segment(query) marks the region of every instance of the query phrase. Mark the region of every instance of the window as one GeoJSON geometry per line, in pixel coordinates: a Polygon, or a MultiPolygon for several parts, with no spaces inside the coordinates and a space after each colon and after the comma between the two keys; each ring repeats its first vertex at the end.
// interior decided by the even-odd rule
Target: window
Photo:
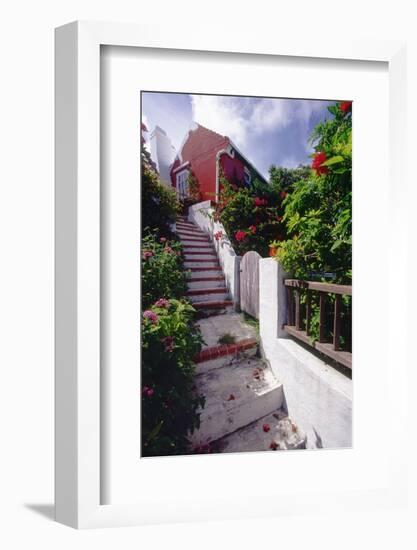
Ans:
{"type": "Polygon", "coordinates": [[[189,192],[188,185],[188,179],[189,171],[187,170],[182,170],[176,174],[176,184],[177,194],[179,199],[182,200],[187,197],[188,197],[189,192]]]}
{"type": "Polygon", "coordinates": [[[244,181],[246,186],[249,186],[251,183],[251,175],[250,170],[246,167],[244,167],[244,181]]]}

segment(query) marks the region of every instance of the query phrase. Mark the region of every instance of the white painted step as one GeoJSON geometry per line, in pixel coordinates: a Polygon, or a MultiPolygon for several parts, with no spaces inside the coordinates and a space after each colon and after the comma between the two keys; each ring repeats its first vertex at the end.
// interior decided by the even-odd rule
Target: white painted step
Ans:
{"type": "Polygon", "coordinates": [[[193,303],[196,302],[212,302],[216,301],[231,300],[230,295],[226,289],[224,292],[204,294],[194,295],[187,295],[187,299],[188,297],[193,303]]]}
{"type": "Polygon", "coordinates": [[[282,407],[283,403],[283,386],[275,378],[270,367],[260,360],[244,360],[234,365],[230,365],[207,372],[196,376],[196,386],[199,393],[205,396],[206,401],[200,417],[201,424],[199,429],[189,436],[193,444],[205,444],[225,436],[282,407]],[[256,379],[253,374],[255,368],[262,370],[263,374],[260,379],[256,379]]]}
{"type": "MultiPolygon", "coordinates": [[[[196,369],[195,371],[197,375],[207,373],[212,370],[218,369],[226,366],[230,366],[239,363],[243,360],[253,361],[254,363],[258,361],[258,358],[256,358],[257,352],[257,345],[248,349],[241,351],[237,353],[222,356],[196,364],[196,369]]],[[[221,316],[217,316],[216,318],[225,317],[227,316],[225,315],[221,316]]],[[[213,317],[209,317],[203,320],[211,319],[213,317]]]]}
{"type": "Polygon", "coordinates": [[[243,315],[239,313],[234,312],[226,316],[212,317],[206,319],[202,319],[197,322],[200,329],[205,344],[202,348],[211,347],[218,345],[218,340],[227,333],[234,336],[236,342],[251,339],[257,339],[258,335],[254,327],[244,322],[243,315]]]}
{"type": "Polygon", "coordinates": [[[200,261],[202,260],[193,261],[185,260],[184,265],[185,269],[189,268],[193,268],[202,267],[200,268],[206,267],[204,268],[213,267],[218,267],[219,264],[217,258],[213,258],[213,260],[207,261],[200,261]]]}
{"type": "Polygon", "coordinates": [[[177,229],[177,233],[180,237],[181,238],[186,238],[187,236],[191,237],[200,238],[208,238],[208,234],[198,230],[187,230],[177,229]]]}
{"type": "Polygon", "coordinates": [[[222,273],[221,268],[208,270],[199,267],[198,270],[200,271],[193,271],[187,272],[187,276],[188,282],[193,281],[193,279],[199,278],[214,277],[218,277],[223,276],[223,271],[222,273]]]}
{"type": "Polygon", "coordinates": [[[217,288],[224,287],[225,285],[225,280],[223,277],[218,280],[204,281],[191,281],[193,280],[188,281],[187,285],[189,290],[196,290],[210,288],[217,288]]]}
{"type": "Polygon", "coordinates": [[[307,440],[306,436],[298,427],[287,415],[284,409],[279,409],[273,413],[269,414],[215,442],[213,446],[213,451],[223,453],[286,450],[305,449],[307,440]]]}
{"type": "MultiPolygon", "coordinates": [[[[185,260],[210,260],[217,261],[217,256],[213,250],[213,252],[209,251],[200,251],[200,253],[191,253],[191,254],[186,251],[184,251],[185,260]]],[[[196,252],[198,251],[194,251],[192,252],[196,252]]]]}
{"type": "Polygon", "coordinates": [[[194,245],[203,246],[212,246],[210,241],[206,238],[198,238],[200,239],[192,238],[184,238],[180,239],[181,244],[185,246],[189,245],[196,246],[194,245]]]}

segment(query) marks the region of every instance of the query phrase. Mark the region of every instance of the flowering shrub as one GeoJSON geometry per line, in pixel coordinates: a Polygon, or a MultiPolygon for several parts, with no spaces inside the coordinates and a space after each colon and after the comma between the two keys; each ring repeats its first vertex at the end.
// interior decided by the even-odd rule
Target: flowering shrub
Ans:
{"type": "Polygon", "coordinates": [[[204,405],[204,398],[196,393],[194,386],[195,368],[193,358],[201,349],[202,340],[199,331],[193,323],[194,308],[185,300],[169,299],[161,297],[148,309],[142,315],[142,456],[176,455],[189,451],[188,434],[199,426],[199,407],[204,405]]]}
{"type": "Polygon", "coordinates": [[[215,208],[214,217],[215,221],[221,221],[237,254],[243,255],[247,251],[254,250],[265,257],[269,255],[269,242],[276,240],[282,241],[286,236],[286,229],[283,221],[284,211],[284,202],[287,196],[287,192],[291,189],[294,181],[309,174],[310,170],[305,167],[300,167],[293,170],[271,167],[270,174],[272,179],[269,184],[255,180],[250,187],[242,188],[232,185],[221,175],[221,189],[219,201],[215,208]]]}
{"type": "Polygon", "coordinates": [[[275,192],[266,185],[258,182],[256,187],[233,189],[227,181],[223,179],[221,189],[220,199],[215,212],[215,218],[221,221],[228,235],[237,254],[241,255],[250,250],[255,250],[265,257],[268,253],[268,242],[284,232],[284,226],[281,221],[283,213],[282,200],[277,192],[275,192]]]}
{"type": "MultiPolygon", "coordinates": [[[[295,184],[291,193],[286,199],[284,220],[287,232],[287,239],[277,243],[275,257],[282,263],[285,270],[293,274],[296,278],[326,280],[331,276],[332,282],[351,285],[352,241],[351,168],[352,164],[352,126],[350,102],[342,102],[328,108],[333,117],[317,125],[313,131],[311,139],[316,151],[312,157],[312,168],[310,177],[295,184]]],[[[318,303],[313,301],[311,305],[311,335],[313,340],[317,339],[319,327],[319,310],[318,303]]],[[[351,303],[350,297],[343,296],[343,309],[341,317],[342,333],[348,334],[350,330],[350,321],[347,313],[351,303]]],[[[327,312],[325,323],[332,332],[332,317],[327,312]]],[[[334,297],[328,296],[328,310],[332,312],[334,297]]]]}
{"type": "Polygon", "coordinates": [[[351,283],[351,223],[352,219],[351,198],[352,134],[351,102],[343,102],[327,108],[333,117],[317,125],[313,131],[311,138],[317,152],[313,154],[310,178],[295,183],[292,191],[285,200],[285,213],[284,217],[288,238],[280,243],[277,250],[277,257],[283,264],[284,268],[298,278],[307,279],[327,272],[334,274],[334,280],[341,283],[351,283]]]}
{"type": "Polygon", "coordinates": [[[164,237],[158,238],[156,232],[145,231],[142,241],[142,309],[147,308],[162,297],[169,297],[178,298],[184,295],[186,291],[186,280],[182,269],[181,244],[174,241],[169,241],[164,237]]]}

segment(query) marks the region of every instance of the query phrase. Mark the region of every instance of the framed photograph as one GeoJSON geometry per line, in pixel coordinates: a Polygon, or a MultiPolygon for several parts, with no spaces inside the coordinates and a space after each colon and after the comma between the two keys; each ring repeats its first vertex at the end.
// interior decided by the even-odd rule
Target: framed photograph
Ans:
{"type": "Polygon", "coordinates": [[[325,43],[306,41],[294,43],[262,35],[251,47],[243,35],[228,32],[215,39],[207,32],[179,34],[175,30],[122,24],[75,22],[56,29],[56,520],[77,528],[262,516],[400,505],[405,497],[404,454],[405,409],[386,405],[404,395],[406,364],[398,349],[404,337],[396,320],[403,316],[404,300],[399,300],[397,283],[406,256],[387,229],[387,223],[401,223],[401,207],[393,208],[393,198],[404,191],[405,45],[387,41],[325,43]],[[396,444],[387,443],[387,432],[393,436],[396,444]]]}

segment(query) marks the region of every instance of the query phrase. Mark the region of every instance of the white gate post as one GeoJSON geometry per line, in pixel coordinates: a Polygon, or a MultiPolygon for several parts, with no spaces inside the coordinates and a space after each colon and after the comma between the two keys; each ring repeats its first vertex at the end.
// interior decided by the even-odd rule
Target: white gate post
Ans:
{"type": "Polygon", "coordinates": [[[288,336],[282,327],[287,322],[286,303],[286,295],[284,283],[284,279],[288,277],[281,264],[273,258],[264,258],[259,261],[259,301],[260,299],[259,311],[260,333],[262,340],[270,341],[271,339],[282,338],[287,338],[288,336]]]}

